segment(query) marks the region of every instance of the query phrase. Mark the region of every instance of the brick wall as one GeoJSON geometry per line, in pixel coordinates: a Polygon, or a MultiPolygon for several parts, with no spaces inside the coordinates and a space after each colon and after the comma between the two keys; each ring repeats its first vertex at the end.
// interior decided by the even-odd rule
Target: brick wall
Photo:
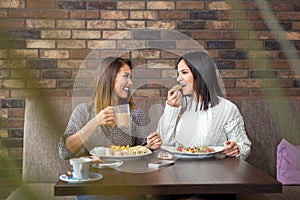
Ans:
{"type": "Polygon", "coordinates": [[[299,50],[300,46],[300,4],[298,0],[269,0],[265,1],[245,0],[229,1],[215,0],[178,0],[174,1],[154,0],[149,1],[139,0],[126,1],[116,0],[86,0],[0,0],[0,116],[1,123],[0,138],[0,183],[5,183],[0,192],[4,197],[15,184],[6,184],[14,177],[16,173],[21,171],[23,138],[24,99],[27,95],[58,96],[84,95],[89,93],[87,89],[91,84],[90,77],[84,80],[77,79],[81,69],[88,73],[92,74],[92,67],[88,64],[90,60],[125,51],[122,56],[131,58],[137,67],[132,75],[137,86],[135,96],[156,96],[165,95],[168,87],[175,83],[176,72],[174,68],[177,53],[192,48],[186,40],[190,39],[207,50],[214,59],[220,71],[228,97],[237,96],[245,97],[252,96],[300,96],[299,50]],[[79,90],[72,91],[75,80],[79,90]]]}

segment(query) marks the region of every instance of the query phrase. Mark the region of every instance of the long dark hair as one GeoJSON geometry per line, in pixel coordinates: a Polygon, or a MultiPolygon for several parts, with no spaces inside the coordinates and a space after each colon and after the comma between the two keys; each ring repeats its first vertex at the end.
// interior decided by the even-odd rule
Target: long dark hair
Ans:
{"type": "Polygon", "coordinates": [[[214,62],[210,56],[206,52],[199,51],[195,52],[188,53],[180,57],[177,62],[176,68],[178,68],[178,63],[182,60],[184,60],[191,71],[193,75],[194,79],[194,87],[193,89],[198,103],[195,110],[198,110],[198,106],[200,99],[200,95],[202,99],[201,104],[199,109],[207,110],[209,107],[209,103],[211,107],[212,107],[218,104],[219,100],[217,96],[224,97],[221,91],[218,81],[216,72],[217,68],[214,62]]]}
{"type": "MultiPolygon", "coordinates": [[[[130,60],[122,58],[116,57],[108,57],[104,59],[103,59],[99,66],[98,67],[96,78],[96,87],[94,93],[94,106],[96,114],[100,112],[100,111],[108,106],[111,106],[112,100],[112,95],[114,91],[114,82],[117,74],[122,66],[127,65],[132,69],[132,65],[130,60]]],[[[130,106],[131,109],[135,108],[135,104],[134,104],[131,96],[125,101],[129,102],[130,106]]],[[[121,98],[120,101],[122,101],[121,98]]]]}

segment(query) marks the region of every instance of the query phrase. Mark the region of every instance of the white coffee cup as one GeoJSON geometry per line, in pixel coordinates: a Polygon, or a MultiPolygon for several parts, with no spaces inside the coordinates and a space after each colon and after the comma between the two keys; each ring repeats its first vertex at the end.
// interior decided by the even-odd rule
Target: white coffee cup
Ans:
{"type": "Polygon", "coordinates": [[[130,126],[130,111],[129,104],[124,104],[122,105],[114,106],[115,122],[116,120],[117,126],[121,127],[119,126],[130,126]]]}
{"type": "Polygon", "coordinates": [[[74,178],[79,179],[85,179],[89,178],[90,168],[92,160],[91,158],[81,157],[83,158],[74,158],[70,159],[70,163],[72,171],[72,174],[74,178]]]}

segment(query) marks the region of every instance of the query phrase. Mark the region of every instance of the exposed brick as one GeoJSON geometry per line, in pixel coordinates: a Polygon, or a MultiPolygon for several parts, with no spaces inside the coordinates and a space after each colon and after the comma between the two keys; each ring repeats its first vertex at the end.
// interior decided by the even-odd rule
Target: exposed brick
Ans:
{"type": "Polygon", "coordinates": [[[125,21],[118,21],[117,24],[117,29],[138,29],[145,28],[145,21],[128,20],[127,20],[125,21]]]}
{"type": "Polygon", "coordinates": [[[218,13],[214,11],[193,11],[195,12],[191,12],[190,15],[190,19],[193,20],[201,19],[202,20],[217,20],[218,18],[218,13]]]}
{"type": "Polygon", "coordinates": [[[118,1],[117,4],[117,9],[121,9],[136,10],[145,9],[145,5],[146,1],[118,1]]]}
{"type": "Polygon", "coordinates": [[[97,9],[96,11],[92,10],[81,10],[83,11],[79,10],[75,10],[77,11],[70,11],[70,18],[73,19],[99,19],[100,17],[99,11],[97,9]]]}
{"type": "Polygon", "coordinates": [[[225,88],[234,88],[235,86],[235,80],[223,79],[223,83],[225,88]]]}
{"type": "Polygon", "coordinates": [[[248,12],[248,19],[251,20],[264,20],[261,12],[257,11],[253,12],[248,12]]]}
{"type": "Polygon", "coordinates": [[[0,119],[8,118],[8,109],[1,109],[0,112],[0,119]]]}
{"type": "Polygon", "coordinates": [[[161,37],[161,31],[153,30],[133,30],[132,33],[132,39],[135,40],[159,40],[161,37]]]}
{"type": "MultiPolygon", "coordinates": [[[[27,88],[31,89],[32,88],[56,88],[56,80],[34,80],[32,81],[30,80],[26,82],[26,84],[27,88]]],[[[59,73],[57,76],[58,79],[60,76],[64,76],[59,73]]]]}
{"type": "Polygon", "coordinates": [[[151,89],[140,89],[136,91],[135,92],[135,96],[144,97],[156,97],[160,96],[160,92],[159,90],[151,89]]]}
{"type": "Polygon", "coordinates": [[[16,69],[11,71],[11,78],[14,79],[24,79],[39,78],[40,76],[40,71],[38,70],[34,70],[20,69],[16,69]]]}
{"type": "Polygon", "coordinates": [[[278,42],[276,41],[266,41],[265,44],[265,49],[268,50],[280,50],[280,46],[278,42]]]}
{"type": "Polygon", "coordinates": [[[223,1],[219,2],[221,1],[218,1],[214,2],[208,2],[208,9],[211,10],[230,10],[231,8],[230,4],[226,3],[228,2],[223,1]]]}
{"type": "Polygon", "coordinates": [[[247,12],[243,10],[244,11],[223,11],[219,12],[219,15],[217,15],[219,20],[247,20],[248,18],[248,12],[247,12]]]}
{"type": "Polygon", "coordinates": [[[235,47],[235,42],[233,41],[208,41],[207,44],[207,49],[234,49],[235,47]]]}
{"type": "MultiPolygon", "coordinates": [[[[103,31],[102,32],[102,38],[105,39],[109,39],[107,38],[114,39],[131,39],[131,31],[127,31],[126,29],[126,31],[114,30],[105,30],[103,31]]],[[[133,33],[136,30],[132,30],[133,33]]]]}
{"type": "Polygon", "coordinates": [[[29,8],[43,8],[54,9],[56,5],[55,2],[57,1],[49,0],[42,0],[44,1],[36,0],[26,0],[26,7],[29,8]]]}
{"type": "Polygon", "coordinates": [[[130,11],[130,19],[158,19],[158,11],[130,11]]]}
{"type": "Polygon", "coordinates": [[[285,32],[285,35],[286,39],[291,40],[300,40],[300,32],[285,32]]]}
{"type": "Polygon", "coordinates": [[[233,22],[229,21],[207,21],[205,27],[205,28],[210,29],[225,30],[229,30],[233,29],[233,22]]]}
{"type": "Polygon", "coordinates": [[[9,109],[9,116],[12,118],[24,118],[24,109],[23,108],[21,109],[9,109]]]}
{"type": "MultiPolygon", "coordinates": [[[[23,154],[23,149],[21,148],[13,148],[15,149],[10,149],[10,157],[15,158],[22,158],[23,154]]],[[[22,165],[21,163],[17,165],[20,166],[21,169],[22,165]]]]}
{"type": "Polygon", "coordinates": [[[70,70],[63,70],[59,69],[61,70],[46,70],[42,71],[42,78],[49,79],[67,79],[71,78],[71,74],[72,75],[70,70]]]}
{"type": "Polygon", "coordinates": [[[39,18],[44,19],[65,19],[69,18],[69,14],[68,11],[60,10],[41,10],[43,11],[39,11],[39,18]]]}
{"type": "Polygon", "coordinates": [[[236,40],[236,48],[239,49],[263,49],[263,43],[262,41],[254,40],[236,40]]]}
{"type": "Polygon", "coordinates": [[[8,130],[6,130],[0,129],[0,138],[7,138],[8,136],[8,130]]]}
{"type": "MultiPolygon", "coordinates": [[[[280,22],[279,25],[282,29],[287,30],[293,30],[293,22],[280,22]]],[[[263,29],[268,29],[268,30],[270,29],[269,26],[272,27],[276,26],[278,22],[275,22],[271,23],[273,22],[268,22],[266,25],[265,24],[263,29]]]]}
{"type": "Polygon", "coordinates": [[[56,23],[56,27],[59,28],[74,29],[84,29],[85,27],[85,21],[83,20],[57,20],[56,23]]]}
{"type": "Polygon", "coordinates": [[[2,99],[2,108],[24,108],[25,104],[25,101],[24,100],[8,99],[2,99]]]}
{"type": "Polygon", "coordinates": [[[243,51],[221,51],[220,54],[221,58],[226,59],[246,59],[247,57],[247,52],[243,51]]]}
{"type": "Polygon", "coordinates": [[[160,29],[175,29],[176,25],[174,21],[148,21],[147,23],[147,27],[149,28],[160,29]]]}
{"type": "Polygon", "coordinates": [[[3,49],[25,49],[25,41],[23,40],[10,40],[4,39],[6,40],[0,40],[0,48],[3,49]]]}
{"type": "Polygon", "coordinates": [[[66,88],[73,89],[74,81],[72,80],[58,80],[57,83],[57,88],[63,88],[61,89],[66,88]]]}
{"type": "Polygon", "coordinates": [[[71,31],[69,30],[42,30],[41,33],[41,38],[46,39],[67,38],[71,38],[71,31]]]}
{"type": "Polygon", "coordinates": [[[263,27],[263,23],[260,21],[250,21],[252,22],[245,21],[247,22],[243,21],[237,21],[233,24],[236,24],[233,26],[235,26],[237,30],[261,30],[263,27]]]}
{"type": "Polygon", "coordinates": [[[220,39],[220,32],[218,31],[206,30],[202,30],[204,31],[193,31],[192,34],[192,38],[195,39],[220,39]]]}
{"type": "Polygon", "coordinates": [[[190,17],[189,16],[188,12],[182,11],[160,11],[159,13],[160,19],[167,20],[165,19],[180,20],[186,20],[190,17]]]}
{"type": "Polygon", "coordinates": [[[8,13],[8,17],[11,18],[31,19],[35,19],[39,17],[39,12],[36,10],[24,10],[24,8],[21,12],[18,8],[17,10],[9,10],[8,13]]]}
{"type": "Polygon", "coordinates": [[[72,31],[72,38],[77,39],[100,39],[101,37],[101,33],[100,31],[96,31],[80,30],[76,30],[72,31]]]}
{"type": "MultiPolygon", "coordinates": [[[[165,69],[169,69],[168,70],[172,69],[171,71],[175,71],[177,73],[175,69],[175,60],[150,60],[148,57],[147,59],[147,68],[152,68],[163,69],[161,70],[165,69]]],[[[175,72],[171,72],[173,73],[175,72]]]]}
{"type": "Polygon", "coordinates": [[[291,79],[297,78],[298,79],[300,78],[300,74],[298,72],[297,74],[295,70],[280,70],[278,73],[278,78],[291,79]]]}
{"type": "Polygon", "coordinates": [[[4,19],[8,17],[8,11],[6,10],[0,10],[0,20],[1,18],[4,19]]]}
{"type": "Polygon", "coordinates": [[[300,95],[300,89],[298,88],[294,89],[286,89],[282,91],[284,96],[295,96],[299,97],[300,95]]]}
{"type": "Polygon", "coordinates": [[[296,11],[300,11],[300,3],[295,3],[294,6],[294,10],[296,11]]]}
{"type": "Polygon", "coordinates": [[[294,80],[293,86],[296,88],[300,88],[300,79],[296,79],[298,80],[294,80]]]}
{"type": "Polygon", "coordinates": [[[129,12],[127,11],[122,11],[119,10],[115,11],[100,11],[100,18],[103,19],[115,19],[113,20],[122,19],[128,19],[129,17],[129,12]]]}
{"type": "Polygon", "coordinates": [[[248,79],[250,80],[244,79],[240,79],[242,80],[237,80],[236,83],[237,88],[261,88],[263,84],[263,81],[259,79],[250,79],[252,80],[248,79]]]}
{"type": "Polygon", "coordinates": [[[145,41],[133,40],[124,40],[120,41],[117,41],[117,49],[136,49],[145,48],[146,46],[145,41]]]}
{"type": "Polygon", "coordinates": [[[237,78],[235,79],[240,78],[238,79],[243,78],[248,78],[248,70],[237,70],[227,69],[223,69],[219,72],[221,73],[221,77],[224,78],[237,78]]]}
{"type": "Polygon", "coordinates": [[[264,79],[263,86],[265,88],[289,88],[293,87],[293,83],[292,80],[286,80],[270,79],[266,79],[265,81],[264,79]]]}
{"type": "Polygon", "coordinates": [[[2,79],[9,78],[10,74],[9,75],[9,70],[1,70],[0,68],[0,78],[2,79]]]}
{"type": "Polygon", "coordinates": [[[0,49],[0,58],[7,58],[8,56],[8,52],[9,51],[5,50],[0,49]]]}
{"type": "Polygon", "coordinates": [[[300,30],[300,22],[293,22],[292,27],[292,29],[296,31],[296,30],[300,30]]]}
{"type": "Polygon", "coordinates": [[[186,29],[191,30],[204,29],[205,27],[205,21],[191,21],[181,20],[183,21],[178,21],[177,24],[177,28],[180,29],[186,29]]]}
{"type": "Polygon", "coordinates": [[[116,41],[112,40],[89,40],[87,46],[90,49],[115,49],[116,47],[116,41]]]}
{"type": "Polygon", "coordinates": [[[42,90],[40,95],[44,97],[67,97],[71,96],[71,91],[66,89],[46,89],[42,90]]]}
{"type": "Polygon", "coordinates": [[[87,22],[87,28],[90,29],[115,29],[116,27],[116,22],[111,20],[91,20],[87,22]]]}
{"type": "Polygon", "coordinates": [[[248,52],[248,58],[251,59],[267,59],[265,58],[272,59],[276,59],[277,57],[277,52],[273,51],[269,51],[257,50],[251,50],[249,51],[248,52]]]}
{"type": "Polygon", "coordinates": [[[147,9],[152,10],[173,10],[175,7],[175,2],[169,1],[147,1],[147,6],[146,4],[147,9]]]}
{"type": "Polygon", "coordinates": [[[16,28],[20,29],[25,28],[25,20],[21,19],[1,19],[0,22],[0,28],[16,28]]]}
{"type": "Polygon", "coordinates": [[[14,38],[22,38],[33,39],[37,39],[41,37],[40,34],[40,30],[12,30],[11,33],[11,37],[14,38]]]}
{"type": "Polygon", "coordinates": [[[176,9],[179,10],[203,10],[204,8],[204,2],[202,1],[177,1],[176,4],[176,9]]]}
{"type": "Polygon", "coordinates": [[[161,77],[165,79],[168,78],[170,78],[168,79],[175,78],[173,79],[177,78],[177,71],[173,69],[171,70],[162,70],[162,72],[161,77]]]}
{"type": "Polygon", "coordinates": [[[298,21],[300,20],[300,16],[298,12],[279,12],[277,16],[277,19],[280,20],[293,20],[298,21]]]}
{"type": "Polygon", "coordinates": [[[10,132],[10,136],[13,138],[22,138],[24,135],[24,130],[22,129],[11,129],[10,132]]]}
{"type": "Polygon", "coordinates": [[[277,71],[271,70],[252,70],[254,71],[250,71],[250,78],[276,78],[277,76],[277,71]]]}
{"type": "Polygon", "coordinates": [[[79,69],[80,67],[83,63],[83,61],[81,60],[59,60],[57,66],[57,68],[64,69],[72,68],[79,69]]]}
{"type": "Polygon", "coordinates": [[[48,48],[55,48],[55,41],[53,40],[27,40],[27,48],[41,48],[39,49],[48,48]]]}
{"type": "Polygon", "coordinates": [[[10,57],[15,58],[38,58],[38,51],[36,50],[28,50],[24,49],[26,50],[10,50],[9,53],[10,57]]]}
{"type": "Polygon", "coordinates": [[[234,69],[235,67],[235,62],[231,60],[214,60],[215,63],[218,69],[234,69]]]}
{"type": "MultiPolygon", "coordinates": [[[[299,59],[300,54],[299,53],[298,51],[290,50],[284,50],[286,51],[279,52],[278,57],[280,59],[299,59]]],[[[276,56],[272,57],[275,58],[275,57],[276,56]]]]}
{"type": "Polygon", "coordinates": [[[67,50],[41,50],[40,53],[40,57],[43,58],[69,58],[69,51],[67,50]]]}
{"type": "Polygon", "coordinates": [[[161,78],[161,73],[160,69],[135,69],[137,70],[133,71],[133,77],[135,77],[137,79],[150,79],[161,78]]]}
{"type": "Polygon", "coordinates": [[[55,20],[45,19],[34,19],[32,20],[26,20],[26,28],[36,28],[41,29],[46,28],[44,29],[51,28],[55,28],[55,20]]]}
{"type": "Polygon", "coordinates": [[[13,79],[7,80],[9,79],[3,79],[5,80],[0,80],[0,88],[25,88],[25,84],[24,80],[13,79]]]}
{"type": "Polygon", "coordinates": [[[1,0],[0,3],[0,8],[25,8],[25,0],[1,0]]]}
{"type": "Polygon", "coordinates": [[[28,66],[31,68],[42,69],[46,69],[57,68],[57,62],[56,60],[48,59],[50,60],[44,59],[42,60],[29,60],[28,62],[28,66]]]}
{"type": "Polygon", "coordinates": [[[269,61],[266,65],[266,67],[271,68],[278,69],[291,68],[292,66],[292,65],[289,61],[281,60],[271,60],[273,61],[269,61]]]}
{"type": "Polygon", "coordinates": [[[77,10],[86,9],[86,2],[84,1],[57,1],[57,7],[60,9],[73,10],[77,10]]]}
{"type": "Polygon", "coordinates": [[[82,49],[86,48],[86,44],[85,40],[77,40],[74,39],[70,40],[61,40],[57,41],[57,48],[64,49],[82,49]]]}
{"type": "Polygon", "coordinates": [[[176,41],[149,41],[148,43],[147,41],[148,47],[156,49],[176,49],[176,41]]]}
{"type": "Polygon", "coordinates": [[[132,58],[135,59],[159,59],[160,57],[160,51],[158,50],[150,50],[147,49],[143,50],[137,50],[132,52],[132,58]]]}
{"type": "Polygon", "coordinates": [[[249,39],[255,39],[266,40],[270,40],[275,39],[275,37],[273,33],[266,31],[250,31],[249,35],[249,39]]]}
{"type": "Polygon", "coordinates": [[[86,4],[86,8],[89,10],[116,10],[117,8],[117,2],[115,1],[87,1],[86,4]]]}
{"type": "Polygon", "coordinates": [[[92,50],[70,50],[70,59],[84,59],[88,56],[91,51],[92,50]]]}
{"type": "Polygon", "coordinates": [[[0,98],[3,99],[9,98],[9,90],[5,89],[2,89],[1,87],[0,92],[0,98]]]}
{"type": "Polygon", "coordinates": [[[279,93],[279,89],[271,89],[267,88],[269,89],[252,89],[249,91],[249,95],[252,96],[261,97],[259,96],[267,97],[265,96],[269,97],[267,96],[274,97],[272,96],[277,96],[281,95],[279,93]]]}

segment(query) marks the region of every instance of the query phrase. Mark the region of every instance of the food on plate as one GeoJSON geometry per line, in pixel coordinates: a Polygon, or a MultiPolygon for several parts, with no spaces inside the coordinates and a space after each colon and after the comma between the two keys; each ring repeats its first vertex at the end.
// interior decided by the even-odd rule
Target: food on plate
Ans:
{"type": "Polygon", "coordinates": [[[131,147],[129,147],[129,145],[124,146],[114,145],[107,148],[106,147],[105,155],[108,156],[127,156],[140,155],[148,153],[149,150],[146,147],[139,145],[131,147]]]}
{"type": "Polygon", "coordinates": [[[194,153],[211,153],[216,151],[212,148],[204,146],[189,147],[185,147],[179,146],[177,147],[177,151],[183,152],[194,153]]]}

